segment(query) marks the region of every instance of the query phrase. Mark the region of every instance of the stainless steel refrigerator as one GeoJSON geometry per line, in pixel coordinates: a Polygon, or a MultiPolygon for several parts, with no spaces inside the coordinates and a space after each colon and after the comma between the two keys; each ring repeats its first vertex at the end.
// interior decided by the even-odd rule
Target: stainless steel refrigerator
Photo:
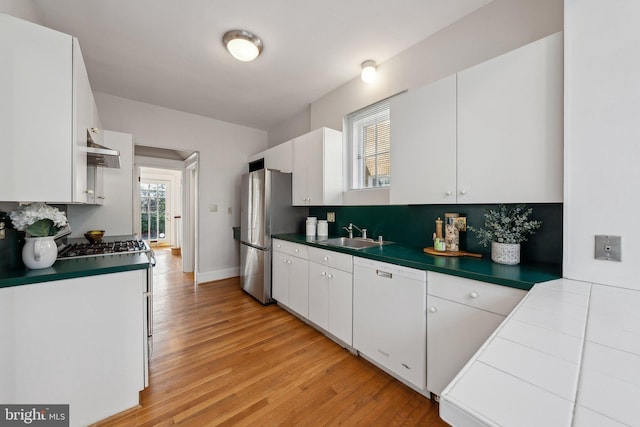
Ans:
{"type": "Polygon", "coordinates": [[[272,302],[271,293],[271,234],[298,232],[302,230],[302,225],[308,212],[308,208],[292,206],[292,174],[268,169],[262,169],[242,175],[241,189],[240,280],[242,289],[264,304],[272,302]]]}

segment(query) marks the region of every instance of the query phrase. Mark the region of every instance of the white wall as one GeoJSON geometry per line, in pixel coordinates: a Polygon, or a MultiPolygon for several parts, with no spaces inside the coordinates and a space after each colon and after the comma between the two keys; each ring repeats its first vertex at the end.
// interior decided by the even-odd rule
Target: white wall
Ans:
{"type": "Polygon", "coordinates": [[[322,97],[311,104],[310,130],[325,126],[335,129],[342,130],[342,116],[409,88],[419,87],[442,78],[551,34],[561,31],[563,27],[563,0],[495,0],[439,32],[406,50],[378,66],[378,74],[376,82],[372,84],[366,84],[357,76],[351,81],[322,97]]]}
{"type": "Polygon", "coordinates": [[[154,147],[195,151],[200,152],[199,179],[199,237],[198,282],[215,280],[238,275],[239,263],[238,247],[232,236],[232,226],[239,226],[239,204],[240,176],[247,171],[247,159],[249,155],[267,148],[267,132],[216,120],[97,92],[95,96],[104,128],[133,133],[136,144],[154,147]],[[211,204],[218,204],[218,212],[212,213],[208,209],[211,204]],[[227,213],[230,207],[232,214],[227,213]]]}
{"type": "Polygon", "coordinates": [[[0,13],[5,13],[31,22],[42,25],[42,21],[33,1],[34,0],[0,0],[0,13]]]}
{"type": "Polygon", "coordinates": [[[268,129],[269,148],[307,133],[310,131],[310,105],[307,105],[301,112],[286,121],[268,129]]]}
{"type": "Polygon", "coordinates": [[[637,264],[640,259],[640,234],[635,216],[640,210],[640,195],[637,186],[640,181],[640,125],[640,28],[637,23],[640,12],[640,2],[633,0],[616,1],[615,6],[605,0],[565,0],[565,190],[564,219],[564,274],[567,278],[640,289],[637,264]],[[594,238],[596,234],[622,235],[622,262],[594,260],[594,238]]]}

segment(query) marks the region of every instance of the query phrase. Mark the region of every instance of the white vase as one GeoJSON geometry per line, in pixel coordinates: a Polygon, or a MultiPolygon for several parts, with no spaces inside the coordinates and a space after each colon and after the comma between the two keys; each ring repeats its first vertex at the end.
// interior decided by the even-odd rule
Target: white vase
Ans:
{"type": "Polygon", "coordinates": [[[515,265],[520,263],[520,243],[511,244],[505,243],[492,242],[491,249],[491,260],[497,263],[511,265],[515,265]]]}
{"type": "Polygon", "coordinates": [[[27,237],[22,251],[22,259],[27,268],[32,269],[39,269],[51,267],[55,262],[57,257],[57,246],[52,235],[44,237],[27,237]]]}

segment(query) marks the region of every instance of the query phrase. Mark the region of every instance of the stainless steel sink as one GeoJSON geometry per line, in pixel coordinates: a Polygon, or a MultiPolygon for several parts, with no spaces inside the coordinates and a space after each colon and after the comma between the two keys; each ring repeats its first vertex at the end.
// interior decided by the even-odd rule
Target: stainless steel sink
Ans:
{"type": "Polygon", "coordinates": [[[373,247],[379,247],[390,242],[379,242],[367,239],[342,237],[338,238],[333,238],[321,240],[317,240],[316,243],[330,246],[341,247],[352,249],[363,249],[373,247]]]}

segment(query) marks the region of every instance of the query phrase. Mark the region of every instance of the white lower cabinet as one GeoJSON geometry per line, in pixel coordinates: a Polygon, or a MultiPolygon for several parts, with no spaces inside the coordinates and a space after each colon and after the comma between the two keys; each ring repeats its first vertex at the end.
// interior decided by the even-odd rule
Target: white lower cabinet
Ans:
{"type": "Polygon", "coordinates": [[[352,345],[352,323],[353,291],[352,256],[326,250],[309,247],[309,320],[350,346],[352,345]]]}
{"type": "Polygon", "coordinates": [[[11,287],[0,288],[0,379],[0,401],[4,404],[20,404],[35,402],[67,403],[71,409],[71,426],[89,425],[139,404],[139,393],[144,387],[145,373],[146,321],[146,270],[129,271],[11,287]]]}
{"type": "Polygon", "coordinates": [[[299,244],[277,240],[274,240],[273,246],[272,267],[272,296],[278,303],[287,307],[304,317],[308,317],[309,297],[309,262],[307,258],[307,247],[299,244]]]}
{"type": "Polygon", "coordinates": [[[427,293],[426,272],[418,270],[356,257],[353,261],[354,265],[353,346],[365,357],[421,390],[426,390],[426,313],[427,293]]]}
{"type": "Polygon", "coordinates": [[[526,294],[523,290],[448,275],[409,268],[295,243],[273,239],[272,296],[281,304],[354,349],[361,355],[414,389],[428,396],[430,391],[439,396],[447,385],[526,294]]]}
{"type": "Polygon", "coordinates": [[[427,390],[439,396],[443,390],[505,318],[526,294],[523,290],[471,280],[429,271],[428,276],[429,289],[427,299],[428,304],[427,327],[427,390]]]}

